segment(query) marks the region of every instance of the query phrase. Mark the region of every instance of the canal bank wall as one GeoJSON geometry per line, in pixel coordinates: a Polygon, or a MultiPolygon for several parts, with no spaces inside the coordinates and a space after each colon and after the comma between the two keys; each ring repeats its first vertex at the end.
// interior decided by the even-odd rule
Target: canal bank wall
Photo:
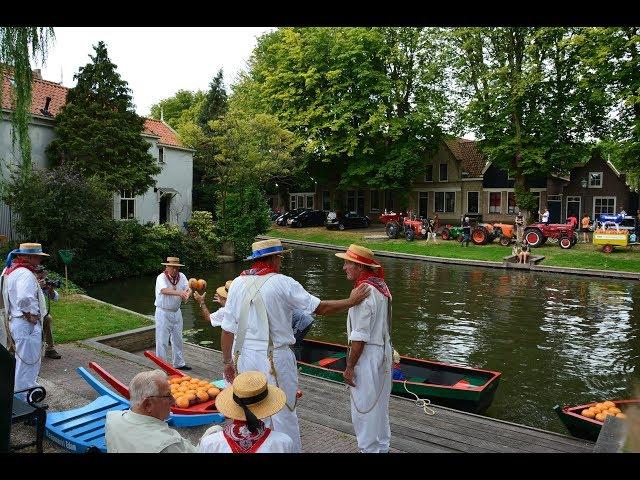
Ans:
{"type": "MultiPolygon", "coordinates": [[[[561,273],[565,274],[617,279],[635,280],[640,282],[640,273],[634,272],[614,271],[552,266],[548,266],[536,264],[526,265],[519,265],[515,263],[465,259],[458,259],[394,252],[379,250],[372,250],[376,256],[383,257],[401,259],[410,259],[434,263],[464,265],[469,266],[477,266],[489,268],[496,268],[524,270],[552,273],[561,273]]],[[[346,247],[329,244],[281,238],[282,244],[305,246],[337,251],[344,251],[346,247]]],[[[257,236],[258,240],[272,239],[279,237],[263,236],[257,236]]]]}

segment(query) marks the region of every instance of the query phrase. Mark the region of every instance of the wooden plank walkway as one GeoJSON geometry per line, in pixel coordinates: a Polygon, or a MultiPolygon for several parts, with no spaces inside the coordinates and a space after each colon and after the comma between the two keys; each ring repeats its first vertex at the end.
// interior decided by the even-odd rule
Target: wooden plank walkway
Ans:
{"type": "MultiPolygon", "coordinates": [[[[593,451],[594,443],[559,434],[443,407],[433,406],[436,415],[428,416],[410,399],[392,396],[390,403],[390,418],[392,434],[391,448],[401,452],[501,452],[520,453],[524,452],[547,453],[584,453],[593,451]]],[[[303,395],[298,404],[298,415],[301,420],[339,432],[352,437],[355,444],[354,431],[351,422],[349,395],[346,385],[300,374],[300,385],[303,395]]],[[[190,344],[185,346],[185,361],[194,368],[193,375],[217,378],[222,370],[222,357],[220,352],[190,344]]]]}
{"type": "MultiPolygon", "coordinates": [[[[594,443],[567,436],[434,405],[435,416],[428,416],[409,399],[392,396],[390,403],[390,415],[392,435],[391,452],[431,453],[460,452],[524,452],[565,453],[572,452],[587,453],[593,451],[594,443]]],[[[139,372],[147,368],[154,368],[155,364],[143,356],[143,351],[131,353],[91,341],[56,346],[63,357],[59,360],[44,359],[41,372],[42,383],[49,393],[47,397],[51,412],[84,405],[96,397],[95,393],[75,371],[78,366],[86,367],[90,361],[96,361],[126,384],[139,372]]],[[[351,420],[348,389],[342,384],[300,374],[300,387],[304,393],[298,404],[303,451],[309,453],[350,453],[358,451],[351,420]]],[[[185,343],[185,361],[194,369],[188,373],[199,378],[220,379],[222,370],[222,356],[220,352],[185,343]]],[[[181,434],[196,444],[206,427],[179,429],[181,434]]],[[[44,451],[61,451],[54,443],[48,442],[44,451]]]]}

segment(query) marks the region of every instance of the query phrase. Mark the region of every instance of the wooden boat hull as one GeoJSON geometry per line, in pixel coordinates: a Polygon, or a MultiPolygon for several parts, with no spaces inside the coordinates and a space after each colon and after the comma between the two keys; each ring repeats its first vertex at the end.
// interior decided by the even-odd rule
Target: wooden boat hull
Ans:
{"type": "MultiPolygon", "coordinates": [[[[392,394],[412,398],[416,398],[410,393],[414,393],[420,398],[428,398],[435,404],[475,413],[482,413],[489,407],[495,395],[499,382],[500,372],[485,370],[402,356],[400,364],[406,380],[393,380],[392,394]]],[[[342,374],[346,365],[347,346],[338,344],[305,339],[302,344],[298,366],[300,372],[306,374],[339,382],[343,382],[342,374]]]]}
{"type": "MultiPolygon", "coordinates": [[[[564,406],[556,405],[554,409],[562,422],[570,433],[573,436],[587,440],[596,441],[598,437],[604,422],[594,419],[587,418],[581,415],[582,410],[586,409],[593,406],[599,402],[592,402],[587,404],[575,406],[564,406]]],[[[613,403],[619,408],[624,411],[625,408],[632,405],[640,406],[640,399],[628,399],[626,400],[613,400],[613,403]]]]}

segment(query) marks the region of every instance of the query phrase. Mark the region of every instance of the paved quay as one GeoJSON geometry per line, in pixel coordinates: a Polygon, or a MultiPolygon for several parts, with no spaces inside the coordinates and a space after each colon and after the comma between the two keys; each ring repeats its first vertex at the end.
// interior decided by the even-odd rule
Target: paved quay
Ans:
{"type": "MultiPolygon", "coordinates": [[[[567,436],[434,405],[435,415],[429,417],[410,399],[392,396],[390,403],[390,414],[392,435],[391,452],[432,453],[460,452],[559,453],[587,453],[593,451],[594,443],[567,436]]],[[[98,363],[126,385],[140,371],[157,366],[143,355],[144,349],[152,349],[152,344],[126,352],[117,348],[118,344],[136,345],[130,337],[147,338],[154,327],[145,327],[132,334],[128,332],[107,337],[55,346],[63,356],[60,360],[44,359],[39,382],[48,390],[46,401],[50,411],[58,411],[85,405],[97,397],[96,393],[75,371],[80,366],[87,368],[90,360],[98,363]],[[123,339],[129,339],[118,343],[118,338],[123,339]]],[[[303,451],[309,453],[357,453],[357,445],[351,423],[348,391],[343,384],[301,375],[300,384],[303,395],[298,404],[303,451]]],[[[221,377],[222,359],[221,352],[186,343],[185,348],[185,360],[193,367],[190,376],[215,380],[221,377]]],[[[178,429],[182,435],[196,444],[207,426],[178,429]]],[[[25,436],[33,435],[32,427],[22,426],[14,428],[17,441],[23,440],[25,436]]],[[[64,451],[51,441],[45,439],[45,452],[59,452],[64,451]]]]}

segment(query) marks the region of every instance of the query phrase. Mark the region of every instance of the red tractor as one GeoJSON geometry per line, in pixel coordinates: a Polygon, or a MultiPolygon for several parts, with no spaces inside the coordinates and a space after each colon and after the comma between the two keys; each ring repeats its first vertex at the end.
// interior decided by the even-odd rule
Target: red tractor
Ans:
{"type": "Polygon", "coordinates": [[[393,239],[397,238],[401,235],[404,235],[408,242],[416,238],[420,239],[425,238],[429,230],[427,220],[402,213],[392,213],[390,214],[384,214],[380,216],[380,220],[385,224],[385,228],[388,238],[393,239]]]}
{"type": "Polygon", "coordinates": [[[572,224],[557,224],[536,223],[526,226],[524,232],[524,240],[532,247],[539,247],[545,244],[548,238],[558,242],[561,248],[565,249],[569,249],[577,243],[577,237],[574,231],[572,224]]]}

